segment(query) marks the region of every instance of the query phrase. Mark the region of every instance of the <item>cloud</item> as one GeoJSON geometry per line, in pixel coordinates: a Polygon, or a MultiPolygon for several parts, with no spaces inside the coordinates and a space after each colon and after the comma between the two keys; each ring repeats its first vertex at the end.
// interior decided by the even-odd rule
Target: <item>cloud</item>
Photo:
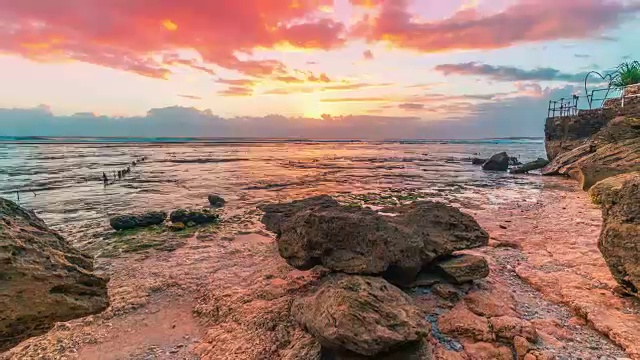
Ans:
{"type": "Polygon", "coordinates": [[[425,108],[425,104],[413,103],[404,103],[397,106],[399,107],[399,108],[407,111],[411,111],[422,110],[425,108]]]}
{"type": "Polygon", "coordinates": [[[193,95],[179,94],[178,95],[178,96],[184,98],[194,100],[202,100],[202,98],[198,96],[193,95]]]}
{"type": "MultiPolygon", "coordinates": [[[[473,8],[461,9],[447,19],[431,22],[424,22],[416,19],[410,11],[410,0],[382,0],[373,2],[380,7],[376,17],[366,17],[352,29],[352,37],[366,39],[370,42],[385,41],[398,47],[426,52],[439,52],[451,50],[494,49],[509,47],[519,43],[565,39],[578,39],[601,36],[603,31],[616,27],[622,22],[640,11],[640,4],[605,0],[518,0],[501,11],[489,14],[481,13],[473,8]]],[[[365,0],[351,1],[353,4],[369,3],[365,0]]]]}
{"type": "Polygon", "coordinates": [[[323,8],[332,4],[332,0],[297,0],[294,7],[290,1],[281,0],[275,1],[251,0],[236,1],[216,0],[147,0],[125,1],[100,0],[82,1],[69,0],[55,1],[26,1],[0,0],[0,52],[19,55],[40,62],[75,60],[133,72],[146,76],[164,78],[171,74],[173,65],[184,65],[212,74],[211,64],[253,76],[265,76],[282,71],[285,65],[275,60],[251,60],[252,50],[258,48],[271,49],[283,45],[299,48],[328,50],[344,45],[344,25],[331,19],[318,18],[314,15],[323,8]],[[196,51],[201,59],[183,59],[180,55],[184,49],[196,51]]]}
{"type": "Polygon", "coordinates": [[[460,75],[485,76],[493,80],[500,81],[561,81],[573,83],[579,83],[584,81],[586,73],[579,73],[573,74],[565,73],[553,68],[539,68],[532,70],[527,70],[509,66],[497,66],[474,62],[453,64],[444,64],[436,66],[435,70],[441,72],[445,75],[460,75]]]}
{"type": "Polygon", "coordinates": [[[253,90],[251,87],[241,86],[230,86],[225,90],[219,91],[218,94],[224,96],[250,96],[253,94],[253,90]]]}
{"type": "Polygon", "coordinates": [[[235,86],[252,86],[256,84],[256,80],[250,79],[218,79],[217,81],[218,83],[230,85],[235,86]]]}
{"type": "Polygon", "coordinates": [[[328,103],[353,102],[382,102],[391,100],[389,98],[381,97],[342,97],[340,98],[330,98],[322,99],[319,101],[323,102],[328,103]]]}
{"type": "Polygon", "coordinates": [[[85,136],[214,137],[343,138],[383,139],[398,138],[418,139],[473,138],[518,136],[543,136],[548,99],[570,96],[574,89],[570,86],[557,89],[544,89],[540,97],[527,96],[508,98],[477,104],[464,103],[440,105],[430,109],[440,117],[445,119],[447,114],[457,109],[464,110],[465,114],[450,120],[425,120],[418,117],[357,115],[333,117],[328,121],[315,119],[272,115],[261,117],[246,117],[226,118],[216,115],[210,110],[200,110],[189,107],[172,107],[150,110],[145,116],[125,117],[108,117],[85,113],[68,116],[55,116],[46,106],[30,109],[0,109],[0,126],[5,136],[85,136]]]}
{"type": "Polygon", "coordinates": [[[371,50],[365,50],[363,53],[363,58],[366,60],[373,60],[374,58],[374,56],[371,50]]]}

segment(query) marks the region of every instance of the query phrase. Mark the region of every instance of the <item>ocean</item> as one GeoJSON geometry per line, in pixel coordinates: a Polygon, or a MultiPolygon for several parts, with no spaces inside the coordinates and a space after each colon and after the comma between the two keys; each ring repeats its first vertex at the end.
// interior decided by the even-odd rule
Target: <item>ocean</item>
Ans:
{"type": "Polygon", "coordinates": [[[531,201],[546,183],[542,176],[487,172],[469,162],[472,157],[488,157],[503,150],[525,162],[545,156],[543,139],[528,139],[363,141],[355,140],[334,141],[274,139],[94,138],[18,138],[0,137],[0,195],[34,211],[51,226],[73,241],[80,241],[91,232],[108,227],[108,218],[116,214],[149,210],[171,210],[180,207],[207,207],[207,194],[216,193],[229,201],[226,211],[230,214],[251,209],[262,203],[287,200],[320,194],[331,194],[346,202],[366,201],[366,193],[386,194],[390,202],[401,202],[408,199],[434,199],[465,208],[493,206],[506,201],[531,201]],[[113,182],[114,172],[131,167],[131,172],[123,178],[105,186],[102,181],[103,171],[113,182]],[[132,162],[142,158],[147,159],[133,167],[132,162]]]}

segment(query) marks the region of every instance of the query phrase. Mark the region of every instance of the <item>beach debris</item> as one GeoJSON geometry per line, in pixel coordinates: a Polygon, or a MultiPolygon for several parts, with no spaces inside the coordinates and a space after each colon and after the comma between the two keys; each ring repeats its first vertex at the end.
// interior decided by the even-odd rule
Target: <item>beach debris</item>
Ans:
{"type": "Polygon", "coordinates": [[[209,194],[208,196],[208,200],[211,206],[215,208],[219,208],[224,207],[225,203],[226,203],[225,199],[218,195],[214,194],[209,194]]]}
{"type": "Polygon", "coordinates": [[[601,205],[603,213],[603,226],[598,243],[598,247],[604,258],[614,278],[626,292],[633,295],[640,296],[640,257],[638,253],[638,246],[640,242],[640,172],[635,172],[606,179],[598,183],[590,189],[589,193],[594,202],[601,205]]]}
{"type": "Polygon", "coordinates": [[[527,173],[530,171],[541,169],[545,167],[550,163],[547,159],[539,158],[537,160],[530,162],[527,163],[517,167],[510,170],[511,173],[516,174],[522,174],[527,173]]]}
{"type": "Polygon", "coordinates": [[[412,283],[422,268],[431,264],[434,260],[451,254],[456,251],[488,245],[488,235],[472,217],[453,207],[441,203],[424,201],[382,209],[378,212],[368,208],[342,206],[329,196],[325,195],[289,203],[265,205],[261,209],[265,212],[262,221],[270,231],[275,232],[280,255],[292,266],[305,270],[317,265],[322,265],[333,271],[355,274],[380,275],[396,285],[404,285],[412,283]]]}
{"type": "Polygon", "coordinates": [[[181,209],[177,209],[170,213],[170,219],[172,223],[181,223],[185,224],[189,227],[206,224],[215,223],[220,220],[220,215],[210,209],[194,210],[181,209]]]}
{"type": "Polygon", "coordinates": [[[57,323],[98,313],[106,309],[109,304],[107,289],[108,278],[94,274],[92,257],[74,248],[60,235],[51,229],[35,214],[6,199],[0,198],[0,276],[0,352],[7,350],[26,338],[40,335],[48,331],[57,323]]]}
{"type": "MultiPolygon", "coordinates": [[[[361,276],[334,275],[324,279],[322,285],[310,296],[296,299],[292,306],[292,315],[303,328],[316,338],[323,347],[342,355],[355,354],[362,356],[374,356],[392,351],[401,351],[403,347],[420,341],[427,336],[430,330],[429,325],[409,296],[382,278],[361,276]]],[[[391,359],[393,354],[385,354],[391,359]]]]}
{"type": "Polygon", "coordinates": [[[167,213],[162,211],[151,211],[140,214],[133,214],[119,215],[115,216],[110,219],[110,224],[112,228],[118,231],[123,230],[128,230],[147,227],[154,225],[159,225],[163,223],[167,217],[167,213]]]}
{"type": "Polygon", "coordinates": [[[501,152],[492,156],[487,162],[482,165],[483,170],[490,171],[507,171],[510,163],[510,159],[509,155],[505,152],[501,152]]]}

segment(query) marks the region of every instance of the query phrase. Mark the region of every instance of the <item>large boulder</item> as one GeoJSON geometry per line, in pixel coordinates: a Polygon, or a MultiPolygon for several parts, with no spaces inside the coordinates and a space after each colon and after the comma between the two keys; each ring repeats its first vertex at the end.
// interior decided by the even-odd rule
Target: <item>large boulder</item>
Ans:
{"type": "Polygon", "coordinates": [[[114,216],[110,220],[110,224],[112,228],[119,231],[122,230],[128,230],[147,227],[155,225],[159,225],[163,223],[167,217],[167,213],[160,211],[153,211],[140,214],[131,214],[114,216]]]}
{"type": "Polygon", "coordinates": [[[342,206],[327,195],[284,204],[269,205],[262,208],[265,212],[262,220],[269,230],[276,232],[278,248],[281,256],[291,265],[299,269],[309,269],[316,265],[322,265],[330,270],[352,274],[382,275],[394,284],[405,285],[412,283],[421,269],[436,259],[451,254],[456,251],[484,246],[488,244],[488,235],[472,217],[453,207],[441,203],[424,201],[375,211],[368,208],[342,206]]]}
{"type": "Polygon", "coordinates": [[[8,200],[0,198],[0,353],[25,339],[45,333],[56,323],[101,312],[106,309],[109,304],[107,293],[107,278],[96,275],[93,271],[93,261],[91,257],[75,249],[58,233],[48,228],[44,222],[33,213],[8,200]]]}
{"type": "Polygon", "coordinates": [[[414,345],[422,340],[430,331],[429,324],[425,322],[424,317],[408,295],[381,278],[349,275],[337,275],[326,279],[316,292],[308,297],[295,300],[291,309],[292,315],[306,331],[316,338],[323,347],[331,351],[372,357],[394,351],[401,351],[403,347],[414,345]]]}
{"type": "Polygon", "coordinates": [[[209,209],[195,210],[191,210],[180,209],[173,211],[170,215],[170,220],[174,223],[181,223],[189,225],[191,224],[200,225],[214,223],[218,222],[220,220],[220,216],[215,212],[209,209]]]}
{"type": "Polygon", "coordinates": [[[598,247],[617,282],[627,291],[638,296],[640,285],[640,172],[635,172],[606,179],[595,185],[589,192],[594,201],[602,206],[603,214],[603,228],[598,241],[598,247]]]}
{"type": "Polygon", "coordinates": [[[492,156],[487,162],[482,165],[483,170],[490,171],[507,171],[509,167],[510,163],[510,159],[509,155],[505,152],[501,152],[492,156]]]}

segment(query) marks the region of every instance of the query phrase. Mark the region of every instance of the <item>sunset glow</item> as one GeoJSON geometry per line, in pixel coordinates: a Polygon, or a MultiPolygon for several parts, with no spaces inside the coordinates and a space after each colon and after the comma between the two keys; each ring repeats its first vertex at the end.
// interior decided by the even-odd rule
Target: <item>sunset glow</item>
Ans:
{"type": "Polygon", "coordinates": [[[288,117],[353,116],[371,115],[431,122],[454,119],[473,123],[494,117],[515,118],[516,111],[508,114],[505,108],[520,109],[537,100],[542,106],[537,118],[544,117],[544,101],[553,96],[579,91],[584,72],[592,70],[606,71],[624,59],[640,56],[634,35],[640,31],[640,0],[455,0],[446,2],[431,0],[252,0],[119,1],[99,0],[53,2],[45,0],[18,1],[0,0],[0,76],[5,84],[0,91],[0,108],[28,110],[44,105],[54,117],[85,113],[109,116],[145,116],[149,110],[176,107],[206,111],[227,118],[276,114],[288,117]]]}

